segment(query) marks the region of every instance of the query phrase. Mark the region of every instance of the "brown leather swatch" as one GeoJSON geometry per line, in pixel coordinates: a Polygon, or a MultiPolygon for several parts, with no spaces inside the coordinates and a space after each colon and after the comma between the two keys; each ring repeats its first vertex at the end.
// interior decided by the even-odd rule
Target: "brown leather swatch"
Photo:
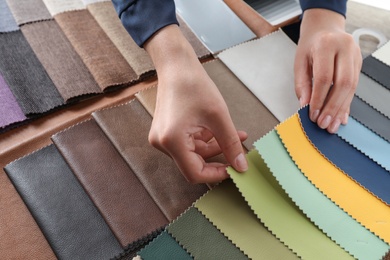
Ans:
{"type": "Polygon", "coordinates": [[[197,199],[207,191],[207,186],[203,184],[195,185],[188,183],[182,175],[172,159],[151,146],[148,141],[148,133],[151,126],[152,118],[136,98],[127,104],[93,113],[93,116],[138,177],[144,186],[168,219],[171,221],[186,209],[197,199]]]}
{"type": "Polygon", "coordinates": [[[66,12],[55,15],[55,19],[91,73],[102,90],[105,90],[109,87],[128,85],[137,79],[137,75],[120,53],[96,21],[89,12],[88,10],[79,10],[66,12]]]}
{"type": "Polygon", "coordinates": [[[164,225],[168,224],[168,221],[127,164],[99,127],[94,120],[89,120],[72,127],[64,131],[54,135],[52,139],[72,170],[83,186],[120,242],[123,247],[164,225]]]}
{"type": "Polygon", "coordinates": [[[99,87],[78,54],[77,54],[57,23],[53,20],[48,20],[37,23],[27,24],[21,27],[22,32],[38,58],[46,70],[49,76],[65,101],[82,95],[101,92],[99,87]]]}

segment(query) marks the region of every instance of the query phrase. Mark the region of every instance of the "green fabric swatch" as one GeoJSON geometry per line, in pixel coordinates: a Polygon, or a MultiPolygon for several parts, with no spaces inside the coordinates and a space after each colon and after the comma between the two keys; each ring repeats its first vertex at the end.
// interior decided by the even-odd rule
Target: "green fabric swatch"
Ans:
{"type": "Polygon", "coordinates": [[[193,259],[165,230],[159,236],[143,249],[137,255],[141,256],[142,260],[168,260],[166,259],[175,260],[180,260],[193,259]]]}
{"type": "Polygon", "coordinates": [[[231,180],[229,179],[221,183],[201,198],[195,203],[195,207],[204,215],[231,241],[247,255],[252,259],[282,259],[286,260],[293,259],[298,259],[298,257],[266,229],[263,225],[256,217],[247,204],[231,180]]]}
{"type": "Polygon", "coordinates": [[[191,207],[176,220],[167,227],[167,232],[171,234],[179,243],[184,248],[196,259],[204,260],[205,259],[249,259],[222,234],[195,208],[191,207]]]}
{"type": "Polygon", "coordinates": [[[282,187],[289,195],[299,208],[320,228],[332,239],[358,259],[381,259],[390,248],[387,244],[365,228],[330,200],[315,187],[301,172],[292,160],[279,138],[278,134],[274,130],[259,140],[254,145],[277,180],[282,187]]]}
{"type": "Polygon", "coordinates": [[[239,173],[229,166],[228,171],[239,190],[246,200],[257,216],[273,234],[287,245],[303,259],[354,259],[350,255],[330,239],[308,220],[303,214],[288,197],[274,178],[258,153],[254,149],[247,154],[249,169],[244,173],[239,173]]]}

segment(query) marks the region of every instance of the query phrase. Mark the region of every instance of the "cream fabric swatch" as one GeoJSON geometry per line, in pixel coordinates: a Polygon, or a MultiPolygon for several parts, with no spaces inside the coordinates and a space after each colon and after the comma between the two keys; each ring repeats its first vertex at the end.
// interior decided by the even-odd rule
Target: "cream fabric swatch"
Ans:
{"type": "Polygon", "coordinates": [[[79,10],[86,9],[86,8],[81,0],[43,0],[44,3],[52,16],[54,16],[60,13],[66,12],[69,11],[79,10]]]}
{"type": "Polygon", "coordinates": [[[372,56],[376,58],[384,63],[389,66],[390,66],[390,41],[389,41],[381,47],[372,54],[372,56]]]}

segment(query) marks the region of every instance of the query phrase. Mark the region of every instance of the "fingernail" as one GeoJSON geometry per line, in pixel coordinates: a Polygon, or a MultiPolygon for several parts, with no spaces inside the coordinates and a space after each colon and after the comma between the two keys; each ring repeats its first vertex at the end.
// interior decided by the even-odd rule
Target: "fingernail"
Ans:
{"type": "Polygon", "coordinates": [[[337,132],[341,122],[340,123],[340,119],[337,118],[337,120],[336,118],[330,126],[329,129],[329,133],[335,133],[337,132]]]}
{"type": "Polygon", "coordinates": [[[316,122],[318,118],[320,110],[319,112],[318,108],[317,110],[311,111],[311,113],[310,117],[311,121],[316,122]]]}
{"type": "Polygon", "coordinates": [[[332,120],[332,117],[329,115],[328,115],[319,123],[318,124],[320,128],[324,129],[328,128],[328,127],[332,120]]]}
{"type": "Polygon", "coordinates": [[[243,153],[241,153],[236,157],[235,162],[235,164],[237,168],[235,169],[241,172],[243,172],[247,170],[248,170],[248,164],[246,159],[243,153]]]}
{"type": "Polygon", "coordinates": [[[345,113],[345,115],[342,123],[345,125],[348,123],[348,119],[349,117],[348,113],[345,113]]]}

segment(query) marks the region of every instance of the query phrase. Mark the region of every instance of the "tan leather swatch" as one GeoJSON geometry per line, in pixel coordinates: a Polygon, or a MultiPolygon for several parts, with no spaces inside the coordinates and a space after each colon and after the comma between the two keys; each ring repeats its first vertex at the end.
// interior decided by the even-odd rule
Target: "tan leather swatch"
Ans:
{"type": "Polygon", "coordinates": [[[100,111],[93,113],[93,116],[104,131],[138,177],[151,196],[170,221],[174,219],[186,209],[197,199],[207,191],[207,186],[203,184],[194,185],[187,182],[180,172],[173,160],[158,150],[152,147],[148,141],[148,135],[151,124],[152,118],[136,98],[127,104],[100,111]]]}
{"type": "Polygon", "coordinates": [[[162,226],[167,225],[168,221],[132,171],[118,152],[93,119],[74,126],[53,136],[52,139],[72,170],[83,186],[120,242],[123,247],[162,226]]]}
{"type": "Polygon", "coordinates": [[[154,115],[155,108],[156,106],[157,90],[157,86],[154,86],[147,89],[141,91],[135,94],[136,97],[148,112],[153,118],[154,115]]]}

